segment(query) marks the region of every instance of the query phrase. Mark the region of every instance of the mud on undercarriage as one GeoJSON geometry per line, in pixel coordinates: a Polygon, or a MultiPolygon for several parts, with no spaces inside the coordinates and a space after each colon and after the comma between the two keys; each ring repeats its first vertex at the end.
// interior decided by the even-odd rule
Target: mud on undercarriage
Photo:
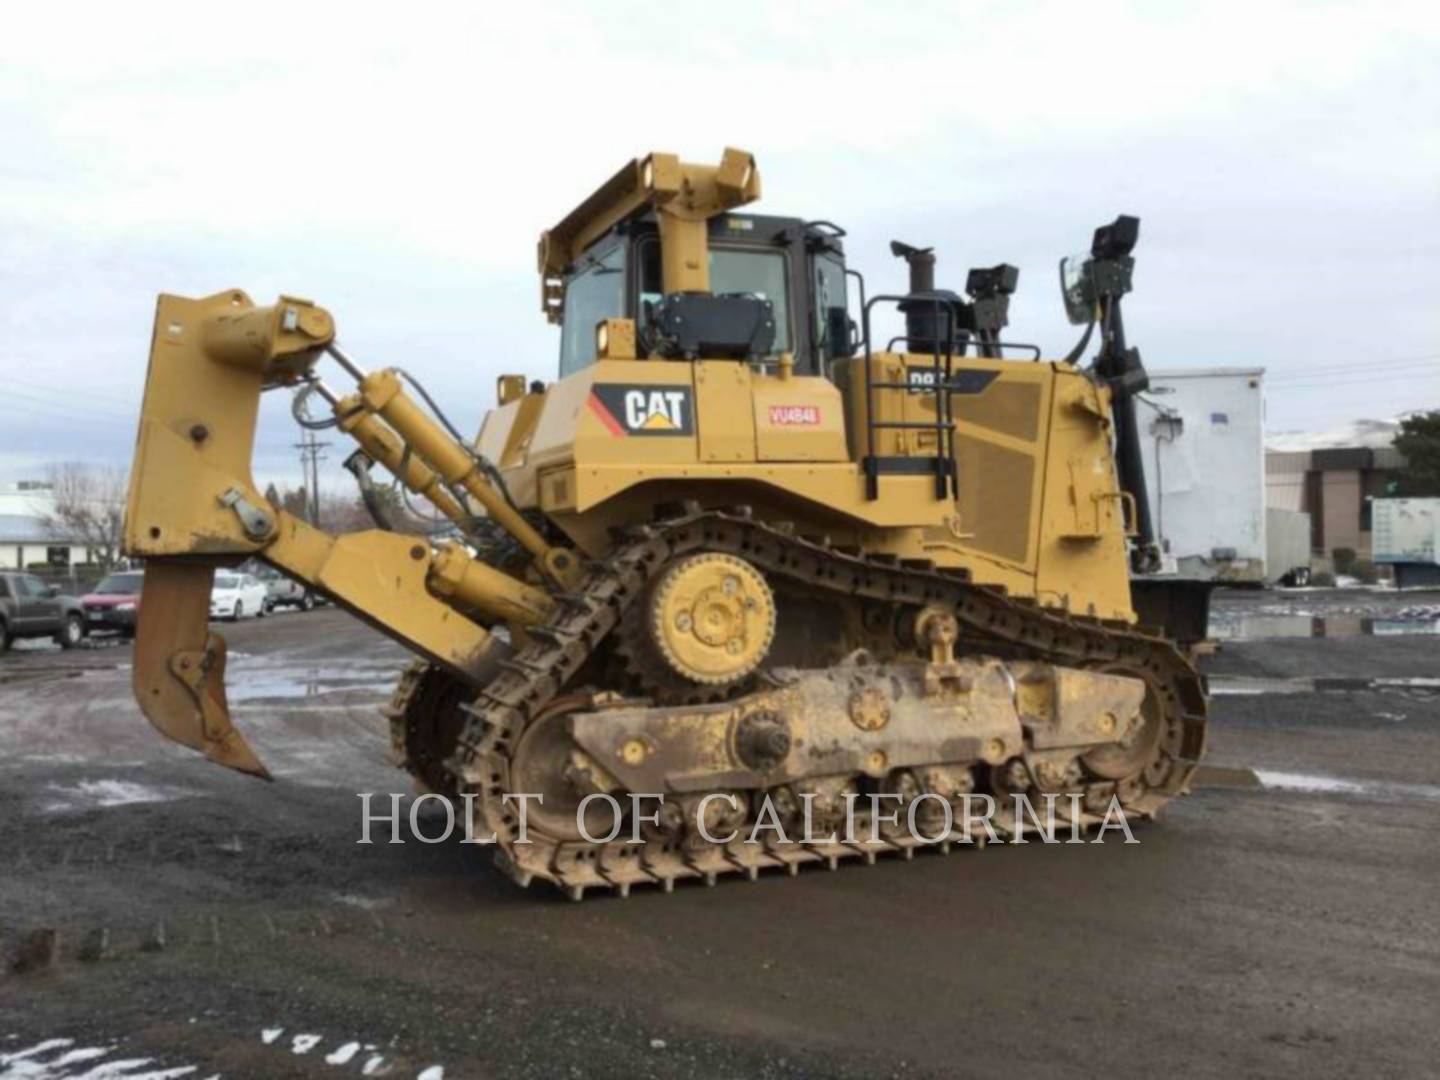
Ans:
{"type": "MultiPolygon", "coordinates": [[[[885,792],[904,809],[924,798],[931,815],[940,799],[959,809],[973,792],[1003,796],[995,824],[1002,834],[1022,833],[1026,823],[1003,806],[1011,793],[1051,798],[1061,821],[1086,829],[1100,824],[1114,799],[1130,817],[1145,818],[1185,790],[1203,751],[1206,704],[1198,674],[1168,641],[1127,626],[1064,616],[924,564],[883,560],[755,520],[744,511],[698,511],[632,532],[481,690],[472,693],[439,669],[418,663],[407,672],[388,711],[397,759],[427,788],[471,798],[474,834],[496,836],[500,865],[520,884],[546,879],[577,900],[589,889],[657,884],[669,891],[677,880],[743,873],[899,853],[975,840],[959,831],[925,841],[901,830],[876,830],[862,810],[861,840],[831,842],[826,829],[859,793],[885,792]],[[618,641],[617,628],[679,558],[716,552],[744,562],[778,587],[793,585],[844,606],[864,601],[899,611],[888,656],[854,652],[837,666],[764,669],[735,682],[727,699],[661,705],[587,685],[618,641]],[[644,843],[630,843],[628,829],[602,843],[612,824],[604,800],[589,800],[595,827],[580,829],[575,816],[587,794],[666,793],[668,810],[643,826],[644,843]],[[772,806],[794,828],[806,813],[826,840],[794,843],[713,842],[754,820],[762,805],[772,806]],[[546,809],[529,806],[526,843],[519,845],[516,793],[545,794],[546,809]]],[[[656,673],[661,686],[674,688],[673,673],[656,673]]]]}

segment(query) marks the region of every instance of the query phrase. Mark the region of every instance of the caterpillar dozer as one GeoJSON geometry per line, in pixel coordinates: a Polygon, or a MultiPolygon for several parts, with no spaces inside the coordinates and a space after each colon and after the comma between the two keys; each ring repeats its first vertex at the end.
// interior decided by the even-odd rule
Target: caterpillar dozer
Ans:
{"type": "MultiPolygon", "coordinates": [[[[542,312],[561,329],[554,381],[505,374],[475,438],[465,437],[415,379],[398,367],[370,367],[338,345],[334,318],[314,302],[288,296],[261,307],[238,289],[200,298],[160,295],[128,500],[125,550],[145,562],[145,588],[135,647],[134,694],[160,732],[234,770],[269,775],[226,709],[224,641],[206,622],[213,568],[258,557],[417,653],[387,708],[394,758],[421,790],[454,800],[515,882],[549,881],[570,894],[699,880],[950,845],[962,835],[950,810],[982,794],[1044,796],[1076,830],[1100,824],[1110,807],[1143,819],[1186,789],[1203,751],[1206,698],[1199,676],[1164,633],[1136,624],[1129,577],[1150,546],[1130,402],[1145,374],[1120,320],[1139,222],[1126,216],[1098,230],[1090,253],[1061,265],[1065,299],[1086,335],[1064,361],[1001,339],[1018,271],[1007,265],[970,271],[965,295],[935,286],[935,253],[895,242],[910,274],[906,293],[868,295],[833,223],[749,214],[761,183],[752,155],[729,148],[715,166],[656,152],[630,162],[539,239],[542,312]],[[371,468],[384,469],[394,490],[433,508],[433,526],[395,530],[379,510],[375,529],[332,536],[264,499],[249,468],[260,394],[283,387],[329,408],[323,420],[297,408],[301,423],[331,426],[356,440],[355,472],[372,495],[371,468]],[[929,827],[832,832],[844,814],[881,792],[929,827]],[[795,836],[750,830],[762,806],[795,836]],[[1079,365],[1094,328],[1098,354],[1079,365]],[[630,796],[661,796],[652,813],[630,796]]],[[[1023,835],[1024,815],[1000,811],[999,828],[1023,835]]]]}

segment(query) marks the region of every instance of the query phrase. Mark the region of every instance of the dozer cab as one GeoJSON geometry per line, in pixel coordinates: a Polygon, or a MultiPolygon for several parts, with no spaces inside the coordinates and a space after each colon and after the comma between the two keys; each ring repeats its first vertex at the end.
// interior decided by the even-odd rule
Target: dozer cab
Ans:
{"type": "Polygon", "coordinates": [[[1203,750],[1206,697],[1191,665],[1162,634],[1136,626],[1128,574],[1148,547],[1125,412],[1144,375],[1119,318],[1138,223],[1126,217],[1098,232],[1090,256],[1064,267],[1067,302],[1088,331],[1063,362],[1001,338],[1018,273],[1008,265],[970,272],[965,296],[936,286],[933,252],[896,243],[911,278],[905,294],[868,295],[834,224],[746,213],[761,187],[752,155],[727,149],[718,165],[689,164],[659,152],[629,163],[540,239],[541,310],[561,328],[559,370],[549,383],[506,374],[475,439],[464,437],[412,377],[342,350],[329,312],[293,296],[259,308],[240,290],[197,299],[160,296],[127,511],[126,551],[146,560],[146,598],[137,634],[133,687],[144,713],[162,733],[235,770],[267,775],[227,712],[224,640],[206,625],[213,567],[259,557],[417,653],[388,707],[395,760],[422,790],[455,799],[516,882],[550,881],[571,894],[822,863],[969,840],[973,797],[997,799],[1001,832],[1028,827],[1005,796],[1044,798],[1076,830],[1100,823],[1111,807],[1142,818],[1185,790],[1203,750]],[[285,387],[326,401],[329,425],[355,438],[362,488],[377,468],[437,516],[428,534],[378,528],[334,537],[264,500],[249,471],[259,395],[285,387]],[[864,797],[880,795],[899,813],[867,819],[864,797]],[[1076,366],[1092,328],[1100,330],[1095,363],[1076,366]],[[885,311],[903,332],[881,340],[885,311]]]}

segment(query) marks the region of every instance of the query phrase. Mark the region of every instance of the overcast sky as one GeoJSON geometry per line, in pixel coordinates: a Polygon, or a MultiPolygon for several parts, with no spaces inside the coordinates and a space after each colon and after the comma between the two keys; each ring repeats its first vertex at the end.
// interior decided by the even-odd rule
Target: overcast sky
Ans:
{"type": "MultiPolygon", "coordinates": [[[[1010,335],[1062,356],[1075,339],[1059,305],[1054,264],[1120,211],[1143,218],[1127,327],[1150,367],[1264,365],[1271,430],[1313,430],[1440,404],[1440,11],[1434,4],[987,4],[537,4],[506,14],[496,5],[241,5],[18,5],[7,13],[0,63],[0,481],[35,475],[54,459],[129,460],[157,291],[204,295],[237,285],[265,304],[282,291],[314,298],[336,314],[344,346],[370,366],[400,363],[425,380],[458,422],[473,430],[505,371],[553,377],[559,335],[538,312],[535,239],[628,158],[656,148],[708,163],[728,144],[756,153],[766,193],[757,210],[838,221],[872,289],[899,290],[905,275],[885,247],[893,237],[938,248],[940,283],[959,287],[966,267],[1009,261],[1022,268],[1010,335]]],[[[257,480],[298,476],[285,401],[267,402],[256,460],[257,480]]],[[[333,435],[327,486],[347,448],[333,435]]]]}

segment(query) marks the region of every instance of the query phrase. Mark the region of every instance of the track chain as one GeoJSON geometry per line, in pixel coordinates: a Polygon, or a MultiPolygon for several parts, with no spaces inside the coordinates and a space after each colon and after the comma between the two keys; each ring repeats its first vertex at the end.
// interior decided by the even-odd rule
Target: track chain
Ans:
{"type": "MultiPolygon", "coordinates": [[[[697,876],[712,884],[718,875],[782,867],[793,874],[805,862],[824,862],[833,869],[841,859],[859,857],[872,864],[879,854],[913,855],[915,848],[930,846],[948,852],[957,841],[983,846],[984,838],[959,834],[931,845],[904,834],[874,842],[761,845],[736,841],[699,849],[662,842],[591,844],[546,837],[529,822],[527,844],[517,844],[518,811],[505,803],[511,759],[523,731],[565,690],[588,656],[613,632],[662,566],[678,556],[701,550],[725,551],[745,559],[769,575],[790,579],[808,588],[914,607],[937,606],[953,612],[960,624],[964,651],[1043,660],[1063,666],[1118,669],[1146,678],[1162,709],[1160,748],[1140,775],[1119,781],[1086,781],[1078,826],[1094,826],[1116,795],[1129,817],[1146,818],[1186,788],[1204,750],[1206,699],[1200,676],[1167,639],[1121,623],[1074,617],[971,583],[963,572],[938,569],[931,563],[868,556],[755,520],[744,509],[695,511],[672,520],[633,529],[604,563],[591,566],[585,583],[565,600],[548,623],[531,631],[532,642],[464,707],[468,715],[449,765],[458,793],[474,793],[474,836],[495,835],[498,864],[523,887],[536,878],[551,881],[577,900],[590,888],[610,888],[624,896],[634,884],[657,884],[670,892],[676,880],[697,876]]],[[[425,664],[407,673],[389,710],[396,749],[403,752],[406,707],[417,695],[425,664]]],[[[1000,813],[992,821],[1000,834],[1024,834],[1025,825],[1000,813]]],[[[1064,802],[1057,804],[1057,820],[1068,824],[1064,802]]]]}

